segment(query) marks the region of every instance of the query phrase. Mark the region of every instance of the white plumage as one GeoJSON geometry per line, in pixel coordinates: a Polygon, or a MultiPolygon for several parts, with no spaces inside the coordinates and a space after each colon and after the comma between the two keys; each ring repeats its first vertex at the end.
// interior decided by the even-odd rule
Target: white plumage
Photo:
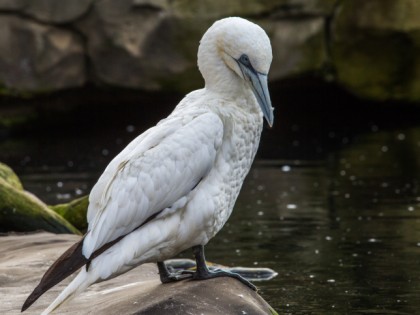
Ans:
{"type": "Polygon", "coordinates": [[[267,87],[267,76],[272,59],[270,42],[264,31],[257,25],[240,18],[227,18],[217,22],[206,32],[201,41],[198,54],[198,66],[205,80],[205,88],[189,93],[168,117],[133,140],[108,166],[92,190],[87,218],[89,223],[88,231],[83,242],[83,255],[87,258],[106,244],[123,236],[120,240],[92,260],[88,268],[83,268],[78,275],[44,313],[52,311],[68,298],[80,292],[93,283],[113,277],[145,262],[156,262],[171,258],[180,252],[197,245],[205,245],[223,226],[230,215],[244,179],[248,172],[257,150],[262,129],[264,115],[271,126],[273,115],[267,87]]]}

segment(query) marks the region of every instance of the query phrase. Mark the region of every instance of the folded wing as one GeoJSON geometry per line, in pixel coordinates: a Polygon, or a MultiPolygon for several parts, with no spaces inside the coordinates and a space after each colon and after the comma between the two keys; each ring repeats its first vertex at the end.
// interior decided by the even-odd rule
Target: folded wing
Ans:
{"type": "Polygon", "coordinates": [[[87,259],[98,249],[104,245],[132,231],[143,224],[146,220],[166,208],[170,207],[178,200],[186,197],[209,172],[214,165],[217,152],[222,142],[223,132],[223,124],[219,117],[212,113],[204,113],[189,120],[172,118],[150,129],[136,139],[111,162],[91,192],[88,214],[89,227],[83,243],[83,254],[87,259]]]}

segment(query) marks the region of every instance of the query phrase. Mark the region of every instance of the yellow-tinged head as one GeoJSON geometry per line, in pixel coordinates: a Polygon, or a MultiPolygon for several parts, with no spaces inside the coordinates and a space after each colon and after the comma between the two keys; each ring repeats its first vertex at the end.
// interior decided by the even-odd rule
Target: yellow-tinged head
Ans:
{"type": "Polygon", "coordinates": [[[252,90],[265,117],[270,126],[273,124],[273,111],[269,94],[267,82],[267,77],[272,59],[272,51],[270,41],[264,30],[259,26],[251,22],[241,18],[235,17],[230,17],[215,22],[207,31],[204,35],[200,43],[198,54],[198,65],[206,83],[206,87],[225,92],[231,90],[236,91],[238,86],[245,84],[246,87],[252,90]]]}

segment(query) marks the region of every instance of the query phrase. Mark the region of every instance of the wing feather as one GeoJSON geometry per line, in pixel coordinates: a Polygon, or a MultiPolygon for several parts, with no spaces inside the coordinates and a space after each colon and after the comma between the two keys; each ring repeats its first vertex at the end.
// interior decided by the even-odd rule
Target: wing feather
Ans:
{"type": "Polygon", "coordinates": [[[131,232],[148,218],[166,208],[170,207],[180,199],[186,196],[213,167],[217,152],[221,144],[223,135],[223,123],[216,114],[207,112],[194,117],[188,120],[175,118],[150,129],[129,144],[110,164],[93,189],[90,198],[88,213],[89,227],[83,245],[83,253],[85,257],[89,258],[95,250],[121,236],[131,232]]]}

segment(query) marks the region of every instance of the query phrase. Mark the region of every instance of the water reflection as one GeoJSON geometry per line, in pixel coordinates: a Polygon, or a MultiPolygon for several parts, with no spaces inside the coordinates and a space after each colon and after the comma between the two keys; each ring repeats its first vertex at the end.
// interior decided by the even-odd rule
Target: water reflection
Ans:
{"type": "MultiPolygon", "coordinates": [[[[258,283],[261,293],[280,314],[344,314],[348,313],[415,314],[420,308],[420,193],[419,189],[420,161],[420,127],[382,130],[375,124],[357,134],[348,135],[334,129],[322,130],[310,137],[301,124],[289,126],[290,134],[284,133],[274,144],[268,135],[267,143],[282,147],[277,150],[276,157],[283,160],[258,160],[248,176],[231,218],[224,228],[208,246],[207,255],[209,259],[225,265],[255,266],[272,268],[280,274],[269,282],[258,283]]],[[[109,160],[132,138],[139,128],[130,124],[114,132],[52,138],[49,134],[37,139],[17,139],[0,142],[0,159],[15,168],[22,177],[25,187],[51,204],[66,201],[87,193],[109,160]],[[115,134],[124,135],[116,140],[115,134]]],[[[267,144],[263,145],[263,157],[267,151],[267,144]]]]}
{"type": "Polygon", "coordinates": [[[209,256],[228,263],[255,264],[266,266],[279,272],[279,276],[270,282],[261,284],[262,294],[282,313],[300,314],[305,313],[381,313],[414,314],[420,307],[418,298],[420,291],[420,228],[419,166],[420,158],[420,128],[413,128],[402,131],[374,132],[355,137],[350,145],[329,154],[326,159],[318,163],[301,161],[259,162],[253,169],[244,186],[243,191],[230,221],[217,238],[225,244],[226,251],[220,252],[220,242],[214,241],[210,244],[209,256]]]}

